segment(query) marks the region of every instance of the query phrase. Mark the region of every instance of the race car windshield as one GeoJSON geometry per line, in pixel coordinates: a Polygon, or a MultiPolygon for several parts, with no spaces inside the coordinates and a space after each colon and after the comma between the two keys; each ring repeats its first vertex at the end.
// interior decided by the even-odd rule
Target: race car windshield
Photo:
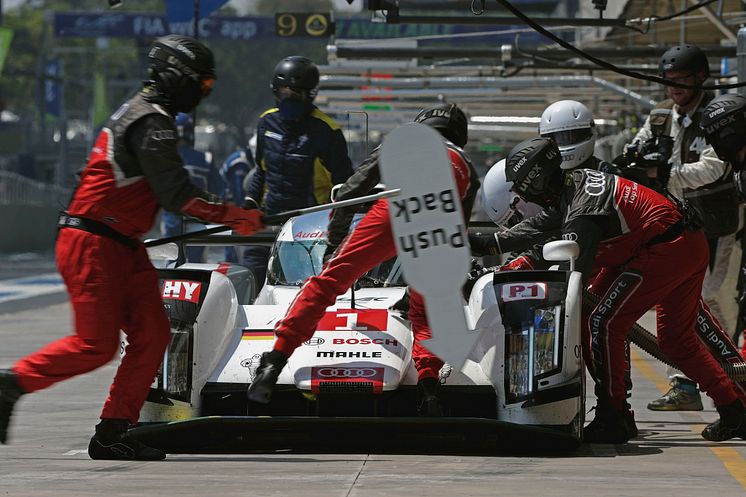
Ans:
{"type": "Polygon", "coordinates": [[[277,285],[300,286],[308,277],[320,274],[323,264],[323,259],[326,243],[322,240],[315,240],[311,241],[288,241],[276,243],[270,258],[267,276],[269,284],[277,285]]]}
{"type": "MultiPolygon", "coordinates": [[[[320,273],[323,267],[323,257],[327,245],[324,239],[309,241],[285,241],[276,243],[270,257],[267,275],[267,280],[270,285],[293,286],[301,286],[306,279],[320,273]]],[[[376,266],[360,278],[359,283],[361,287],[381,287],[393,285],[404,286],[403,274],[397,259],[392,258],[376,266]]]]}

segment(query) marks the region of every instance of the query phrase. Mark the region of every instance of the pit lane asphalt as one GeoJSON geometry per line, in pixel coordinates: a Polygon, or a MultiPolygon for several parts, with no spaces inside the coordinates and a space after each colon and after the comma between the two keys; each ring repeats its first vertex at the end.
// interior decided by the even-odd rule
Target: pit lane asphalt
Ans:
{"type": "MultiPolygon", "coordinates": [[[[744,495],[746,491],[746,440],[712,444],[698,436],[704,424],[717,418],[710,399],[704,399],[705,411],[689,413],[664,413],[645,410],[645,404],[667,389],[664,366],[636,351],[633,358],[634,395],[631,399],[641,436],[626,445],[587,445],[569,457],[473,457],[469,456],[289,454],[243,455],[173,455],[161,462],[90,461],[85,451],[115,370],[115,363],[20,400],[11,428],[10,445],[0,445],[0,497],[89,496],[259,496],[347,497],[425,495],[429,497],[476,496],[661,496],[744,495]]],[[[0,367],[9,367],[15,359],[71,331],[71,317],[67,303],[0,314],[0,367]]]]}

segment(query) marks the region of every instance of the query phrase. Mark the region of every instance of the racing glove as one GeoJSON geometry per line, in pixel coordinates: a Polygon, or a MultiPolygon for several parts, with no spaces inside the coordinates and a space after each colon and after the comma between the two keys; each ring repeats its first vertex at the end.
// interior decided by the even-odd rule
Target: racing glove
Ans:
{"type": "Polygon", "coordinates": [[[487,235],[469,234],[469,243],[473,254],[478,256],[497,255],[501,253],[496,237],[493,235],[487,235]]]}
{"type": "Polygon", "coordinates": [[[227,204],[222,218],[216,222],[229,226],[240,235],[247,236],[251,235],[264,228],[264,224],[262,220],[263,215],[261,211],[257,209],[244,209],[231,204],[227,204]]]}
{"type": "Polygon", "coordinates": [[[181,211],[185,215],[197,218],[204,221],[218,223],[228,226],[241,235],[248,236],[263,228],[262,213],[257,209],[243,209],[232,204],[219,202],[212,202],[207,199],[199,197],[193,197],[182,206],[181,211]]]}
{"type": "Polygon", "coordinates": [[[530,270],[535,269],[535,262],[532,257],[526,255],[522,255],[517,257],[505,264],[496,269],[497,271],[516,270],[530,270]]]}

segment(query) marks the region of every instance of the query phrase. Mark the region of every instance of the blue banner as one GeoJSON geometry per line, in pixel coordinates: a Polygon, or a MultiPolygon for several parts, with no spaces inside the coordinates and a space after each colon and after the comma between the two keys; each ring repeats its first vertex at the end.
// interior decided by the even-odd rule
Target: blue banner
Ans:
{"type": "MultiPolygon", "coordinates": [[[[193,21],[168,22],[165,16],[149,14],[138,14],[107,12],[91,13],[63,13],[54,13],[54,34],[59,37],[103,37],[150,38],[171,34],[193,35],[193,21]]],[[[515,28],[525,29],[525,26],[501,26],[430,24],[394,24],[372,23],[369,18],[342,18],[335,21],[337,39],[375,39],[405,37],[420,37],[477,33],[495,31],[495,34],[447,38],[449,43],[472,43],[488,41],[494,44],[515,42],[515,28]]],[[[216,39],[247,40],[260,38],[275,37],[275,18],[267,16],[257,17],[216,17],[202,18],[199,24],[199,38],[216,39]]],[[[531,30],[520,34],[520,43],[528,45],[547,41],[531,30]]]]}
{"type": "Polygon", "coordinates": [[[61,71],[61,66],[60,61],[56,60],[46,62],[44,70],[45,77],[44,82],[44,108],[46,113],[57,117],[61,117],[61,94],[62,88],[60,83],[61,71]]]}
{"type": "MultiPolygon", "coordinates": [[[[191,21],[168,23],[165,17],[151,14],[130,14],[102,12],[104,13],[54,13],[54,32],[57,37],[112,37],[135,38],[151,38],[171,34],[193,35],[193,25],[191,21]]],[[[274,17],[208,17],[200,20],[199,27],[199,38],[217,38],[239,40],[246,40],[264,37],[274,37],[274,17]]]]}
{"type": "MultiPolygon", "coordinates": [[[[194,18],[194,6],[193,2],[187,2],[183,0],[166,0],[166,18],[167,22],[193,22],[194,18]]],[[[211,13],[228,3],[228,0],[200,0],[199,9],[199,18],[204,18],[209,17],[211,13]]]]}

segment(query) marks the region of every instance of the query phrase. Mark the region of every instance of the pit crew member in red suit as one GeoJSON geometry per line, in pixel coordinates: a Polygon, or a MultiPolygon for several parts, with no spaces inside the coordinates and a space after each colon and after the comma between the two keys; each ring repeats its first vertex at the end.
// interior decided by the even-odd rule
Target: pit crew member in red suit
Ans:
{"type": "Polygon", "coordinates": [[[148,53],[149,77],[141,91],[121,106],[111,117],[98,136],[68,208],[60,215],[56,254],[58,268],[67,287],[73,307],[75,334],[62,338],[19,360],[8,370],[0,370],[0,442],[6,443],[8,425],[15,402],[23,394],[41,390],[58,382],[103,366],[117,355],[120,329],[127,335],[128,343],[88,449],[91,459],[157,460],[166,457],[164,452],[144,445],[127,434],[128,427],[135,423],[170,339],[170,327],[159,292],[157,275],[139,238],[151,229],[160,207],[209,222],[228,225],[240,234],[249,235],[262,228],[261,213],[221,202],[192,184],[179,156],[174,115],[179,112],[190,112],[209,94],[216,77],[212,52],[204,45],[189,37],[170,35],[155,40],[148,53]]]}
{"type": "Polygon", "coordinates": [[[721,441],[736,437],[746,438],[746,413],[736,387],[698,338],[695,331],[696,318],[701,306],[701,287],[708,263],[707,242],[701,230],[691,230],[679,206],[656,192],[619,176],[586,169],[577,170],[563,178],[559,151],[554,141],[544,138],[534,138],[520,143],[511,151],[506,164],[506,178],[513,183],[513,191],[525,200],[545,206],[540,214],[492,237],[470,237],[472,248],[484,253],[497,253],[527,248],[559,230],[564,238],[577,241],[581,248],[576,268],[589,280],[585,282],[602,298],[584,325],[591,341],[592,359],[589,369],[596,383],[597,405],[595,419],[584,429],[584,441],[592,443],[626,443],[632,435],[633,417],[626,402],[625,373],[625,342],[629,329],[648,309],[656,307],[658,341],[663,352],[670,358],[713,399],[721,417],[704,428],[702,435],[706,440],[721,441]]]}
{"type": "MultiPolygon", "coordinates": [[[[295,349],[312,336],[325,310],[361,276],[381,262],[397,255],[388,215],[389,203],[385,200],[378,200],[354,229],[341,243],[331,259],[327,263],[320,275],[308,278],[285,316],[275,327],[277,338],[273,351],[263,354],[254,380],[247,393],[249,400],[261,403],[268,403],[280,372],[295,349]]],[[[462,202],[471,206],[479,183],[474,176],[473,167],[461,148],[467,140],[467,121],[462,111],[455,104],[424,109],[414,121],[430,125],[439,131],[446,139],[447,149],[462,202]]],[[[428,389],[420,396],[419,413],[428,416],[442,415],[442,409],[437,394],[438,375],[443,362],[419,343],[432,336],[426,318],[422,296],[411,290],[409,317],[412,323],[414,342],[413,359],[418,370],[418,389],[428,389]]],[[[377,150],[350,179],[340,191],[344,199],[365,194],[380,180],[377,165],[377,150]]],[[[338,211],[329,227],[332,233],[338,233],[340,224],[345,232],[354,212],[338,211]]],[[[330,243],[335,244],[334,234],[330,243]]]]}
{"type": "MultiPolygon", "coordinates": [[[[729,162],[733,166],[735,182],[741,202],[746,202],[746,148],[746,97],[738,94],[724,94],[712,100],[704,109],[700,123],[706,139],[721,160],[729,162]]],[[[746,282],[746,254],[741,258],[741,294],[739,298],[739,316],[738,321],[742,326],[746,321],[746,290],[744,286],[746,282]]],[[[746,339],[744,339],[741,350],[741,355],[746,358],[746,339]]],[[[746,242],[742,238],[742,247],[746,247],[746,242]]],[[[737,342],[739,332],[734,338],[737,342]]]]}

